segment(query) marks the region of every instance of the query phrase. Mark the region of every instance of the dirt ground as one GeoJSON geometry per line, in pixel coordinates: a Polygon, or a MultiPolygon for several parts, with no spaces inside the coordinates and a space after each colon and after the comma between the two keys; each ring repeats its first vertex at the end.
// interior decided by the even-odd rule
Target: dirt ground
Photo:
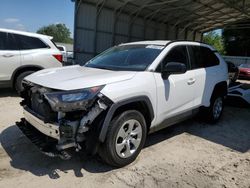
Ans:
{"type": "Polygon", "coordinates": [[[0,91],[0,143],[0,188],[10,188],[14,187],[23,188],[34,187],[38,188],[49,187],[57,188],[74,187],[100,187],[104,188],[115,187],[182,187],[207,187],[250,188],[250,108],[245,108],[226,106],[222,119],[218,124],[214,125],[207,124],[197,119],[189,120],[177,125],[168,128],[148,136],[146,145],[136,161],[132,164],[126,167],[119,169],[112,168],[104,164],[96,157],[87,156],[82,153],[77,153],[71,160],[66,161],[56,158],[50,158],[40,153],[18,129],[15,124],[22,116],[22,110],[19,105],[21,99],[8,89],[0,91]]]}

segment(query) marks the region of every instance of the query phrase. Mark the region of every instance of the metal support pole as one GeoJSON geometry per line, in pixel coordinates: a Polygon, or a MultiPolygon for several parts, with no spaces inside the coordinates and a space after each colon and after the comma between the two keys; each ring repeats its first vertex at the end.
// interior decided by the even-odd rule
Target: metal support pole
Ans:
{"type": "Polygon", "coordinates": [[[178,39],[178,35],[179,29],[178,27],[175,27],[175,39],[178,39]]]}
{"type": "Polygon", "coordinates": [[[114,18],[113,21],[112,36],[112,44],[114,47],[115,43],[115,37],[116,31],[117,19],[116,15],[117,17],[117,13],[114,9],[113,14],[114,18]]]}
{"type": "Polygon", "coordinates": [[[78,62],[75,61],[76,57],[76,52],[77,40],[76,42],[77,38],[77,30],[76,28],[78,20],[78,11],[80,6],[82,2],[82,0],[76,0],[75,3],[75,8],[74,6],[75,11],[74,20],[74,32],[73,36],[74,34],[74,38],[73,53],[73,57],[74,61],[73,64],[77,64],[78,62]]]}
{"type": "Polygon", "coordinates": [[[193,34],[193,41],[197,40],[196,39],[196,31],[194,31],[193,34]]]}
{"type": "Polygon", "coordinates": [[[169,25],[170,24],[166,23],[165,30],[165,39],[168,39],[169,37],[169,25]]]}
{"type": "Polygon", "coordinates": [[[100,3],[97,3],[96,8],[96,17],[95,22],[94,37],[94,55],[95,55],[99,54],[97,52],[97,39],[98,23],[99,17],[101,12],[106,0],[104,0],[100,3]],[[99,7],[100,5],[100,9],[99,7]]]}
{"type": "Polygon", "coordinates": [[[202,31],[201,35],[201,39],[200,42],[203,42],[204,33],[202,31]]]}
{"type": "Polygon", "coordinates": [[[184,39],[187,40],[188,36],[188,29],[185,29],[185,34],[184,39]]]}

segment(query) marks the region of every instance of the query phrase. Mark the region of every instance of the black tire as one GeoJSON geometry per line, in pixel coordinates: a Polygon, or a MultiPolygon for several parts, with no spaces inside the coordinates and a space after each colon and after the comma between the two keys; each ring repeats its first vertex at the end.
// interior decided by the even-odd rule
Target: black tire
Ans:
{"type": "Polygon", "coordinates": [[[14,85],[14,88],[19,95],[23,90],[22,82],[25,77],[35,72],[36,71],[27,71],[23,72],[16,77],[14,85]]]}
{"type": "MultiPolygon", "coordinates": [[[[105,142],[104,143],[100,145],[98,152],[103,161],[112,166],[118,167],[122,167],[127,165],[131,163],[136,159],[139,154],[145,143],[146,138],[147,130],[145,119],[141,113],[135,110],[129,110],[120,114],[113,118],[109,127],[108,130],[105,142]],[[126,126],[126,122],[131,121],[138,121],[141,126],[141,132],[142,132],[139,146],[138,147],[131,156],[123,158],[118,154],[116,148],[119,137],[118,134],[120,130],[126,126]]],[[[131,144],[129,148],[130,150],[131,146],[131,144]]]]}
{"type": "Polygon", "coordinates": [[[206,121],[213,124],[217,122],[221,117],[223,112],[224,106],[224,96],[214,93],[210,101],[210,106],[202,109],[202,117],[205,118],[206,121]]]}

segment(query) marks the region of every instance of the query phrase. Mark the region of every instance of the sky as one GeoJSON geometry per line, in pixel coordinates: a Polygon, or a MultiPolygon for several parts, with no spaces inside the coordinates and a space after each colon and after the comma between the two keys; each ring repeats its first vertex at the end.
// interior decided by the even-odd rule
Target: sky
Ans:
{"type": "MultiPolygon", "coordinates": [[[[70,0],[0,0],[0,28],[6,28],[11,29],[22,30],[32,32],[36,32],[40,28],[47,25],[51,24],[64,23],[70,29],[71,33],[71,37],[73,37],[74,17],[74,3],[70,0]]],[[[221,35],[221,30],[216,30],[217,34],[221,35]]]]}
{"type": "Polygon", "coordinates": [[[73,36],[74,18],[74,3],[70,0],[0,0],[0,28],[6,28],[11,29],[22,30],[32,32],[36,32],[40,28],[47,25],[51,24],[64,23],[69,28],[71,32],[71,36],[73,36]]]}

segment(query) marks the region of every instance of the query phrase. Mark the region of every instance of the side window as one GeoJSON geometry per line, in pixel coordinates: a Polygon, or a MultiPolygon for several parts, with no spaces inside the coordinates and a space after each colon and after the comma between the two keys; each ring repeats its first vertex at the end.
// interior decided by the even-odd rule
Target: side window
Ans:
{"type": "Polygon", "coordinates": [[[11,50],[19,50],[19,46],[18,43],[17,43],[15,38],[14,38],[13,34],[9,33],[8,34],[8,49],[11,50]]]}
{"type": "Polygon", "coordinates": [[[20,45],[20,49],[23,50],[33,49],[48,48],[48,47],[44,42],[37,38],[33,37],[32,37],[21,35],[16,34],[14,35],[15,37],[18,41],[20,45]]]}
{"type": "Polygon", "coordinates": [[[191,61],[192,69],[195,69],[209,67],[214,66],[219,64],[219,60],[216,56],[209,48],[201,46],[188,46],[190,57],[191,61]]]}
{"type": "Polygon", "coordinates": [[[0,32],[0,50],[19,50],[19,48],[15,40],[12,35],[13,34],[2,32],[0,32]]]}
{"type": "Polygon", "coordinates": [[[212,52],[209,48],[201,46],[200,49],[201,47],[201,56],[203,60],[205,67],[209,67],[219,65],[219,60],[214,53],[215,52],[212,52]]]}
{"type": "Polygon", "coordinates": [[[0,32],[0,50],[7,50],[7,33],[3,32],[0,32]]]}
{"type": "Polygon", "coordinates": [[[182,63],[186,65],[188,70],[189,70],[190,66],[189,68],[189,62],[187,53],[187,49],[186,46],[175,46],[177,47],[173,47],[168,53],[164,59],[162,63],[162,65],[157,66],[159,67],[155,70],[158,72],[161,72],[161,66],[163,67],[168,63],[171,62],[177,62],[182,63]]]}
{"type": "Polygon", "coordinates": [[[205,66],[203,61],[202,60],[200,49],[200,46],[188,46],[189,53],[191,62],[191,65],[192,69],[204,68],[205,66]]]}

